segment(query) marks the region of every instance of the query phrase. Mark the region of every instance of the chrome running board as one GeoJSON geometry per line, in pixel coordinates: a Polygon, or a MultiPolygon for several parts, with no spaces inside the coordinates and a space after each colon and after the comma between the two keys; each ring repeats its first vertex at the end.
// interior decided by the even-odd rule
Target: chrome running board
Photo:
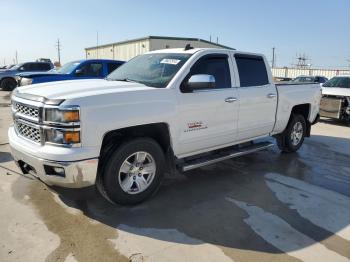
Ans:
{"type": "Polygon", "coordinates": [[[274,144],[269,142],[261,142],[259,143],[258,143],[243,147],[229,150],[209,156],[201,157],[187,161],[182,165],[181,164],[180,169],[183,173],[184,172],[205,166],[233,158],[245,155],[252,153],[270,148],[274,146],[274,144]]]}

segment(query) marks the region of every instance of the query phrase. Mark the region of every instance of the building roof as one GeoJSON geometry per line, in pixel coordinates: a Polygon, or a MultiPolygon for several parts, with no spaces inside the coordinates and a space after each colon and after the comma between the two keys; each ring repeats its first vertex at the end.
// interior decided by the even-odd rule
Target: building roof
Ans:
{"type": "Polygon", "coordinates": [[[136,42],[144,40],[155,39],[160,39],[164,40],[165,39],[170,40],[174,40],[193,41],[203,42],[205,43],[214,45],[218,47],[235,50],[234,48],[223,45],[198,38],[194,38],[178,37],[157,36],[156,36],[147,36],[145,37],[128,40],[117,42],[101,45],[89,47],[85,48],[85,50],[96,49],[94,48],[101,47],[105,47],[113,45],[123,44],[127,43],[136,42]]]}

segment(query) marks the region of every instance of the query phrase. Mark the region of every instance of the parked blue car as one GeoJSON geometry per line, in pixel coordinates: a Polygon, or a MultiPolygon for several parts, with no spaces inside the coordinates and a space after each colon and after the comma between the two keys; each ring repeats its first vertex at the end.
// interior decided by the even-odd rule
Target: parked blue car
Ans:
{"type": "Polygon", "coordinates": [[[64,65],[58,70],[54,69],[47,72],[27,73],[23,73],[17,74],[18,85],[21,86],[56,81],[85,79],[104,78],[124,63],[123,61],[100,59],[91,59],[87,60],[82,60],[70,62],[64,65]]]}

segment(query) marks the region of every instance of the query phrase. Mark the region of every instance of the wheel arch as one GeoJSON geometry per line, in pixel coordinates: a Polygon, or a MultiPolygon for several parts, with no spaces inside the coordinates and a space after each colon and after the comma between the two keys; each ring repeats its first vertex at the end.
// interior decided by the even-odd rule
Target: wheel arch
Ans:
{"type": "Polygon", "coordinates": [[[310,137],[311,131],[311,124],[309,120],[311,111],[311,104],[305,103],[307,104],[302,104],[296,105],[292,108],[289,121],[290,121],[293,115],[301,115],[304,117],[306,124],[306,137],[310,137]]]}
{"type": "Polygon", "coordinates": [[[154,139],[161,147],[165,155],[169,155],[173,158],[172,144],[169,125],[164,122],[155,123],[142,125],[133,126],[109,131],[104,134],[102,141],[100,152],[98,171],[98,177],[100,177],[103,172],[104,163],[108,158],[109,154],[113,151],[124,142],[132,139],[133,138],[144,137],[148,137],[154,139]]]}

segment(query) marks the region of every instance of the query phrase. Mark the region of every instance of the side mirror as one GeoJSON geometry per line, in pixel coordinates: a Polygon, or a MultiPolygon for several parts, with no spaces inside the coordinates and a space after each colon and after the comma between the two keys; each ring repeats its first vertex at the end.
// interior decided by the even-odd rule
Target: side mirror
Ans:
{"type": "Polygon", "coordinates": [[[202,74],[198,74],[196,75],[192,75],[189,79],[186,85],[187,92],[191,92],[196,89],[208,89],[215,88],[215,77],[211,75],[202,74]]]}
{"type": "Polygon", "coordinates": [[[83,70],[81,69],[76,69],[75,72],[76,77],[77,76],[81,76],[83,74],[83,70]]]}

